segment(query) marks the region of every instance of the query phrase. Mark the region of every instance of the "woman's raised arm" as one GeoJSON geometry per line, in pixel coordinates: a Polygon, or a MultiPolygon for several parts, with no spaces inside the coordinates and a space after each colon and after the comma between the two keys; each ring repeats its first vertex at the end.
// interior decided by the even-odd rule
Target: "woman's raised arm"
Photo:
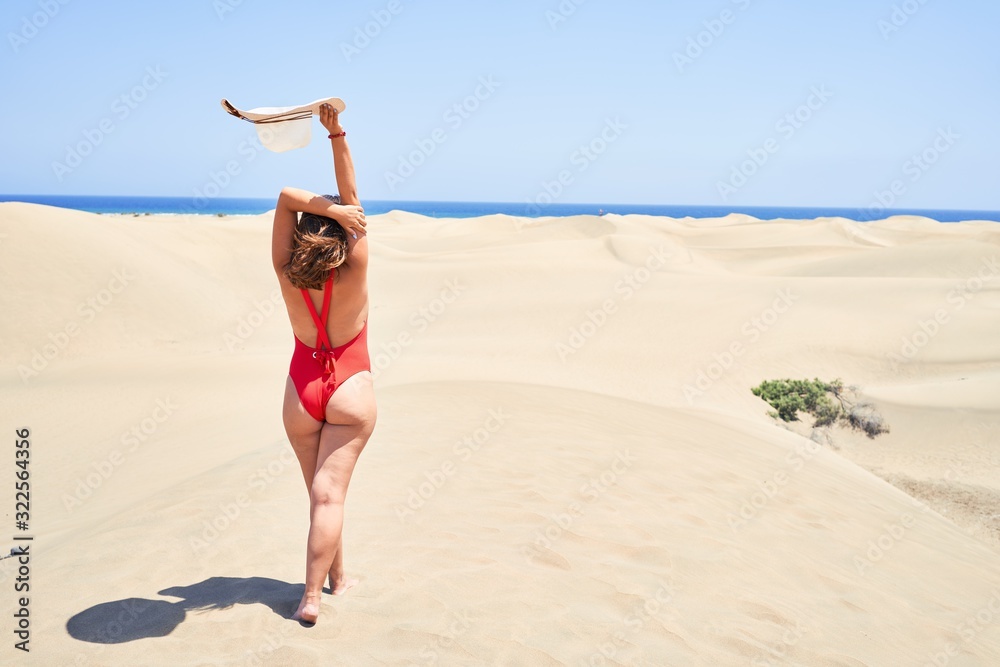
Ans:
{"type": "Polygon", "coordinates": [[[339,113],[331,105],[325,104],[320,107],[320,123],[330,132],[332,145],[335,173],[338,190],[342,204],[360,206],[360,202],[357,192],[354,165],[344,131],[339,121],[339,113]]]}

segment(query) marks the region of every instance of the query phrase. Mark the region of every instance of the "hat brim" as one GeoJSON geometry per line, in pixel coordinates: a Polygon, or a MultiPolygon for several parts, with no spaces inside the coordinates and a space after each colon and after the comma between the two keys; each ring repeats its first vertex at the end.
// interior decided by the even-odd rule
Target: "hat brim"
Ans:
{"type": "Polygon", "coordinates": [[[244,111],[235,107],[227,99],[222,99],[221,103],[225,111],[234,116],[255,124],[259,138],[265,147],[276,152],[282,152],[305,146],[309,143],[311,135],[311,116],[320,114],[320,107],[324,104],[329,104],[340,113],[347,107],[340,98],[323,98],[305,105],[282,107],[261,107],[244,111]]]}
{"type": "Polygon", "coordinates": [[[347,107],[341,98],[332,97],[317,100],[305,105],[281,107],[261,107],[248,110],[240,110],[225,99],[221,99],[221,104],[226,112],[251,122],[272,121],[280,120],[284,116],[294,117],[304,115],[307,111],[313,115],[319,115],[321,105],[328,103],[339,113],[347,107]]]}

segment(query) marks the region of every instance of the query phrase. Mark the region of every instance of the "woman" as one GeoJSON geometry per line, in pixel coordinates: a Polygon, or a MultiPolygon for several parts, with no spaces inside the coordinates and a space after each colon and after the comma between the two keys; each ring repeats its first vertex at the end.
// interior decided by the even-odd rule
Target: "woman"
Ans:
{"type": "Polygon", "coordinates": [[[320,121],[330,133],[339,198],[318,195],[299,189],[285,187],[279,196],[274,217],[271,255],[296,341],[284,395],[283,420],[287,436],[298,458],[310,498],[310,526],[308,537],[304,594],[293,618],[315,624],[319,611],[324,579],[328,579],[331,592],[339,596],[357,582],[344,576],[342,531],[345,494],[357,459],[372,433],[377,416],[367,345],[367,319],[369,307],[367,284],[368,246],[365,231],[365,217],[357,196],[353,163],[338,113],[328,105],[321,106],[320,121]]]}

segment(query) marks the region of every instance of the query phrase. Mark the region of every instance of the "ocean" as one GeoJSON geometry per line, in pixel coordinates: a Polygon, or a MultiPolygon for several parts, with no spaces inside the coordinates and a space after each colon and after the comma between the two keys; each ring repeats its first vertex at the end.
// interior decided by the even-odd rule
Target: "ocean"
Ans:
{"type": "MultiPolygon", "coordinates": [[[[987,220],[1000,222],[1000,211],[941,210],[937,209],[891,209],[874,211],[867,208],[780,207],[736,206],[589,204],[553,203],[548,205],[510,202],[371,201],[363,202],[366,213],[372,215],[400,210],[436,218],[466,218],[494,214],[503,214],[522,217],[596,215],[602,212],[620,214],[638,214],[673,217],[713,218],[741,212],[763,220],[780,218],[807,219],[822,217],[841,217],[862,222],[894,215],[920,215],[943,222],[955,222],[965,220],[987,220]]],[[[65,195],[0,195],[0,202],[15,201],[42,204],[104,214],[167,214],[250,215],[265,213],[274,208],[275,198],[226,198],[91,196],[65,195]]]]}

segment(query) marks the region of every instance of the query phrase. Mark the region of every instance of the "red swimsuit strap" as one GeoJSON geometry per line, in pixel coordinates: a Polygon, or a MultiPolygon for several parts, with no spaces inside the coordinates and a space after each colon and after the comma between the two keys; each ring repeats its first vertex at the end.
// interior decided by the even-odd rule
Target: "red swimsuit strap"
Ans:
{"type": "Polygon", "coordinates": [[[328,318],[334,274],[335,270],[331,270],[330,275],[324,287],[324,299],[321,316],[317,314],[316,310],[311,298],[308,290],[304,288],[301,289],[302,294],[317,328],[317,347],[324,349],[332,349],[329,340],[326,329],[326,323],[328,318]]]}

